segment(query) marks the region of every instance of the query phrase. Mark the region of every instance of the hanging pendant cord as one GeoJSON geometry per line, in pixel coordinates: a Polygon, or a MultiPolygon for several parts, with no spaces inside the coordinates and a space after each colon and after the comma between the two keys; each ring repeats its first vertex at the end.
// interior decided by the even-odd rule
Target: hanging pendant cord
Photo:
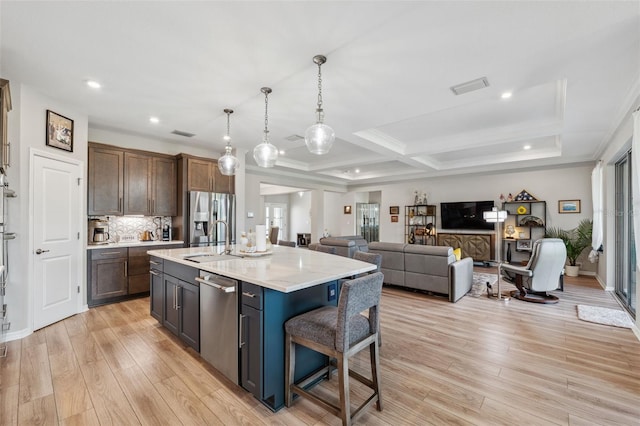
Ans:
{"type": "Polygon", "coordinates": [[[265,92],[265,122],[264,120],[265,126],[264,130],[265,136],[265,142],[268,143],[268,92],[265,92]]]}
{"type": "Polygon", "coordinates": [[[318,64],[318,109],[321,110],[322,108],[323,103],[322,94],[322,83],[321,68],[321,64],[318,64]]]}

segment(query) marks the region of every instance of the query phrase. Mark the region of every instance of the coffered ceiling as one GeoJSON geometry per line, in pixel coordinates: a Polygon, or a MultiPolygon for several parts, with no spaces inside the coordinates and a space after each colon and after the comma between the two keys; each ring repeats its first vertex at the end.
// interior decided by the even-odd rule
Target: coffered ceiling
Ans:
{"type": "Polygon", "coordinates": [[[210,148],[212,158],[222,154],[227,121],[223,108],[234,108],[231,120],[232,145],[246,155],[246,168],[256,168],[251,149],[261,141],[264,119],[263,85],[274,89],[269,99],[270,141],[283,151],[274,171],[296,172],[337,183],[360,184],[493,170],[507,170],[591,161],[598,157],[606,141],[640,92],[640,1],[469,2],[355,1],[246,2],[242,1],[176,2],[25,2],[3,1],[0,5],[1,33],[0,72],[87,113],[90,127],[111,129],[175,142],[177,153],[189,145],[210,148]],[[324,53],[328,59],[322,69],[325,122],[333,127],[338,137],[330,153],[321,157],[309,153],[300,137],[313,121],[317,94],[317,68],[311,57],[324,53]],[[456,96],[449,87],[485,76],[490,86],[456,96]],[[94,91],[84,84],[89,78],[101,82],[102,88],[94,91]],[[172,134],[173,129],[196,134],[191,139],[172,134]],[[149,116],[158,116],[160,124],[150,124],[149,116]]]}

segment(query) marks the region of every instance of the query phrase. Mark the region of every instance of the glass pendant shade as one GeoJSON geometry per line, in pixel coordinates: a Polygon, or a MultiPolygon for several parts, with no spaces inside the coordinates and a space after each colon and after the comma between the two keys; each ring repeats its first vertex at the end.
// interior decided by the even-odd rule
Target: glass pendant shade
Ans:
{"type": "Polygon", "coordinates": [[[227,145],[225,149],[225,154],[218,159],[218,167],[220,171],[223,175],[230,176],[234,175],[239,166],[239,161],[232,153],[232,149],[230,145],[227,145]]]}
{"type": "Polygon", "coordinates": [[[332,146],[335,139],[335,132],[331,127],[321,122],[319,122],[307,128],[305,135],[305,143],[308,149],[312,154],[321,155],[328,153],[332,146]]]}
{"type": "Polygon", "coordinates": [[[254,158],[258,166],[266,168],[274,167],[278,157],[278,150],[275,146],[271,144],[266,140],[254,147],[253,154],[254,158]]]}
{"type": "Polygon", "coordinates": [[[322,55],[317,55],[313,57],[313,62],[318,65],[318,98],[316,111],[317,115],[317,122],[305,130],[305,143],[310,153],[318,155],[322,155],[328,153],[332,146],[335,139],[335,132],[331,127],[324,124],[324,118],[322,94],[322,84],[321,67],[326,61],[326,57],[322,55]]]}

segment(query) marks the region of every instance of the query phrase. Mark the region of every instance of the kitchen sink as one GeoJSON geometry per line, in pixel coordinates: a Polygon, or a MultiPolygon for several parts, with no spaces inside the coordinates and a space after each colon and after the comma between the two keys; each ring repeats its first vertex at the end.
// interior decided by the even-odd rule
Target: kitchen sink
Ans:
{"type": "Polygon", "coordinates": [[[198,263],[202,263],[220,261],[239,259],[244,257],[240,255],[228,254],[197,254],[195,255],[185,256],[184,259],[190,261],[198,263]]]}

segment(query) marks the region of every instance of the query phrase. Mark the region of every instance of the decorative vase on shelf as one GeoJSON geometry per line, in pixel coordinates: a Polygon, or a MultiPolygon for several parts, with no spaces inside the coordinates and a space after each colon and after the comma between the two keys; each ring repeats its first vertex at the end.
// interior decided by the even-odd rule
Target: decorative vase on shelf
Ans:
{"type": "Polygon", "coordinates": [[[414,244],[415,242],[415,237],[413,232],[410,232],[408,239],[408,243],[410,244],[414,244]]]}
{"type": "Polygon", "coordinates": [[[511,245],[510,242],[508,243],[507,244],[506,261],[509,263],[511,263],[512,255],[511,249],[511,245]]]}

